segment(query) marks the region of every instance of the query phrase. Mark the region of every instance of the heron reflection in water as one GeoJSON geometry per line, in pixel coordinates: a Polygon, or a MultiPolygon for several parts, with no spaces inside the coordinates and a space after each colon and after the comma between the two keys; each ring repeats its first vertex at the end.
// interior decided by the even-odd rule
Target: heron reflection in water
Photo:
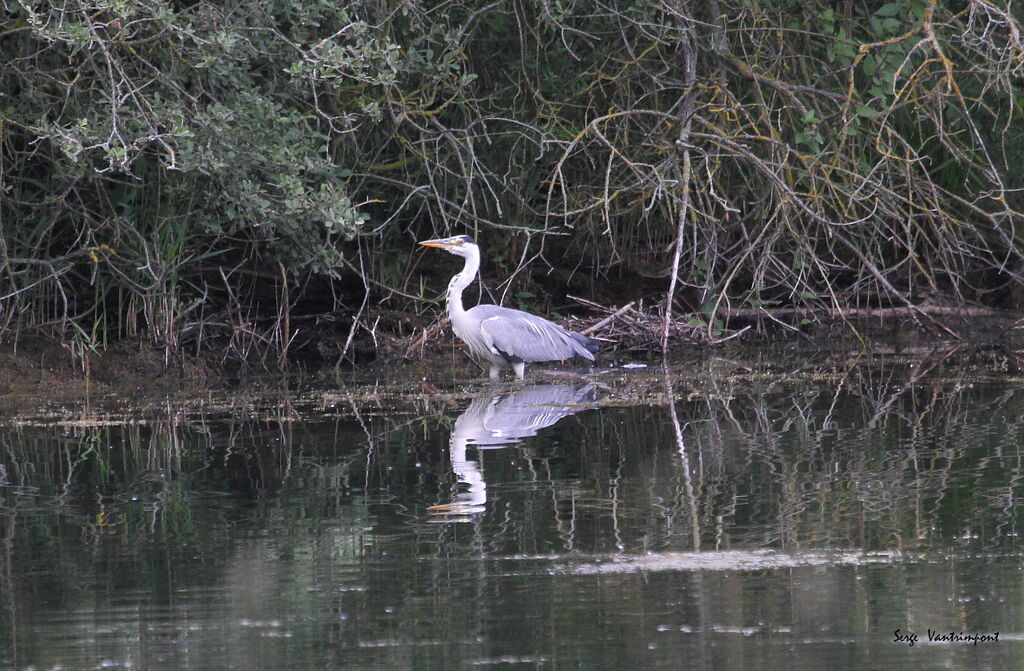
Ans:
{"type": "Polygon", "coordinates": [[[431,513],[453,520],[484,511],[487,498],[486,483],[478,462],[467,459],[467,447],[473,445],[481,449],[505,447],[515,444],[566,417],[591,408],[596,397],[594,384],[576,386],[552,384],[533,386],[511,392],[482,394],[473,399],[468,408],[456,419],[450,439],[450,456],[452,467],[458,481],[466,489],[457,493],[452,502],[428,507],[431,513]]]}

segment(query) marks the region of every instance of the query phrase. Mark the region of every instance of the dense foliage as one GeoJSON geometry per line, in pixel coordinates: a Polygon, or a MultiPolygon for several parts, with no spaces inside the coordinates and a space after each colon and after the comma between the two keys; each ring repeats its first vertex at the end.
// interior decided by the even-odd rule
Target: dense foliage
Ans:
{"type": "Polygon", "coordinates": [[[713,317],[727,307],[884,305],[914,303],[924,292],[1012,306],[1024,281],[1020,236],[1023,144],[1020,112],[1024,49],[1020,8],[1013,0],[823,0],[459,1],[381,0],[342,3],[311,0],[172,2],[161,0],[64,0],[46,3],[10,2],[0,20],[0,297],[0,329],[9,334],[45,327],[92,347],[113,337],[144,334],[172,352],[204,335],[229,337],[231,349],[244,354],[240,333],[283,351],[290,341],[286,316],[331,279],[331,303],[315,302],[317,312],[350,310],[389,299],[403,310],[421,293],[411,241],[436,234],[468,231],[482,241],[490,268],[527,283],[544,282],[522,268],[550,273],[561,289],[576,281],[600,299],[625,278],[652,278],[656,298],[713,317]]]}

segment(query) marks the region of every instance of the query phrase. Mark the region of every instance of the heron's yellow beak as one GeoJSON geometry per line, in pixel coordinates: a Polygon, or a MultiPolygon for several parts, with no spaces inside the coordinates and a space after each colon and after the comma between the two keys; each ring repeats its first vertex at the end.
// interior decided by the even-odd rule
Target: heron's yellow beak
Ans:
{"type": "Polygon", "coordinates": [[[417,244],[424,246],[439,248],[446,248],[450,246],[450,242],[446,239],[435,239],[433,240],[422,241],[417,244]]]}

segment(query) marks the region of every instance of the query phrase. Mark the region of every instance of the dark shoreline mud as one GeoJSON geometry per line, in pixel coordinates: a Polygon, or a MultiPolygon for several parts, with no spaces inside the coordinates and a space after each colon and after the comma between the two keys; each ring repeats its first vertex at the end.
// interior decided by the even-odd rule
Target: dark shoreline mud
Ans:
{"type": "MultiPolygon", "coordinates": [[[[481,392],[496,388],[447,337],[423,349],[422,359],[393,359],[354,367],[296,368],[287,373],[256,370],[227,372],[212,358],[185,361],[164,370],[160,351],[145,343],[121,344],[93,354],[85,365],[56,343],[38,340],[0,349],[0,423],[82,425],[144,421],[147,416],[166,419],[167,413],[249,413],[287,421],[334,406],[358,413],[362,409],[414,409],[441,414],[481,392]]],[[[784,385],[816,385],[827,381],[850,380],[903,366],[900,384],[911,386],[918,382],[970,384],[996,378],[1005,380],[1024,376],[1024,333],[1017,329],[1007,328],[976,333],[973,340],[939,339],[920,332],[906,331],[895,337],[872,339],[866,347],[854,338],[789,339],[751,343],[737,340],[717,345],[694,345],[665,359],[658,354],[640,351],[605,351],[593,367],[571,362],[532,366],[524,384],[592,384],[601,389],[596,405],[662,405],[670,393],[675,399],[723,397],[784,385]]],[[[506,378],[497,388],[515,388],[517,384],[506,378]]]]}

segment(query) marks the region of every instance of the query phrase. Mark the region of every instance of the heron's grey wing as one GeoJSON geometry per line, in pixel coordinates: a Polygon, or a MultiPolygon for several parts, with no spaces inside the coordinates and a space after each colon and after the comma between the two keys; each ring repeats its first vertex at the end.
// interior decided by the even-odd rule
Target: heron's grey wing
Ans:
{"type": "Polygon", "coordinates": [[[517,310],[495,306],[478,306],[472,310],[482,318],[480,325],[481,333],[491,348],[498,354],[511,362],[530,362],[562,360],[578,356],[593,360],[593,355],[573,338],[565,329],[545,319],[517,310]]]}

